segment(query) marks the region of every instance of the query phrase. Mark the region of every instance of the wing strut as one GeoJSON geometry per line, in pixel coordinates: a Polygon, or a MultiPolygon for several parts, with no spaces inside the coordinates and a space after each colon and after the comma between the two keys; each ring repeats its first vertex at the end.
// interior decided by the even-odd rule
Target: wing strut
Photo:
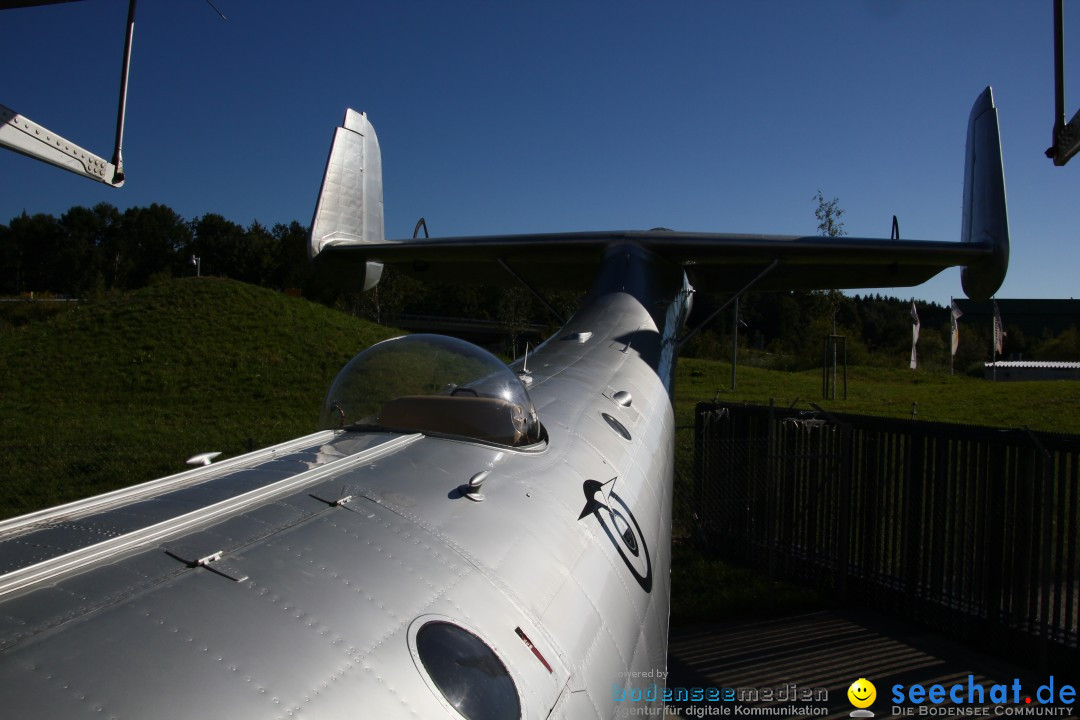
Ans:
{"type": "Polygon", "coordinates": [[[532,293],[559,322],[565,325],[567,320],[544,298],[542,294],[526,281],[521,275],[511,268],[507,262],[501,258],[497,258],[497,263],[513,277],[523,286],[532,293]]]}
{"type": "Polygon", "coordinates": [[[123,130],[125,121],[127,93],[133,38],[136,4],[137,0],[130,0],[127,19],[124,50],[122,63],[120,92],[118,105],[117,124],[113,162],[115,168],[114,183],[118,182],[122,184],[124,180],[122,153],[123,130]]]}
{"type": "Polygon", "coordinates": [[[753,279],[730,297],[704,321],[690,331],[678,342],[677,349],[681,350],[685,344],[713,320],[717,315],[728,307],[733,302],[737,301],[742,295],[753,287],[756,283],[767,275],[779,265],[780,259],[775,259],[753,279]]]}
{"type": "Polygon", "coordinates": [[[122,63],[121,80],[114,154],[111,162],[71,142],[65,138],[9,108],[0,104],[0,145],[33,158],[117,188],[124,184],[124,174],[122,162],[122,143],[134,25],[136,0],[130,0],[127,19],[124,51],[122,63]]]}

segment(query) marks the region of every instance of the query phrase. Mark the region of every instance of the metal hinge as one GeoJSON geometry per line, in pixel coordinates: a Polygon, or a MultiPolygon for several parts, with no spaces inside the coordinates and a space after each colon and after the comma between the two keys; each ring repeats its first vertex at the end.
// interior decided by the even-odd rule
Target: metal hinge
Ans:
{"type": "Polygon", "coordinates": [[[344,495],[336,499],[332,500],[322,496],[314,494],[310,494],[311,497],[327,504],[333,507],[340,507],[350,502],[354,499],[354,495],[344,495]]]}
{"type": "Polygon", "coordinates": [[[180,549],[168,549],[167,554],[191,567],[202,567],[222,576],[237,582],[241,582],[248,579],[249,575],[223,559],[224,551],[219,550],[205,556],[195,557],[190,553],[180,549]]]}

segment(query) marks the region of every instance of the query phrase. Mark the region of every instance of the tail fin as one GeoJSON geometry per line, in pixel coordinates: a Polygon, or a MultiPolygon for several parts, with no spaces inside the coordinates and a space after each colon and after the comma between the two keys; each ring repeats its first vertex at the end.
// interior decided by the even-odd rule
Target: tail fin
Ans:
{"type": "Polygon", "coordinates": [[[991,88],[987,87],[980,95],[973,106],[969,120],[966,152],[962,241],[989,245],[992,253],[964,268],[962,275],[962,285],[967,296],[973,299],[987,299],[996,292],[1005,278],[1009,257],[1009,234],[1004,179],[997,114],[991,88]]]}
{"type": "MultiPolygon", "coordinates": [[[[377,137],[365,114],[348,109],[342,126],[336,130],[312,224],[309,245],[309,255],[313,260],[328,246],[345,245],[378,244],[384,243],[384,232],[381,154],[377,137]]],[[[365,290],[373,288],[381,276],[382,264],[375,262],[365,262],[363,282],[365,290]]]]}

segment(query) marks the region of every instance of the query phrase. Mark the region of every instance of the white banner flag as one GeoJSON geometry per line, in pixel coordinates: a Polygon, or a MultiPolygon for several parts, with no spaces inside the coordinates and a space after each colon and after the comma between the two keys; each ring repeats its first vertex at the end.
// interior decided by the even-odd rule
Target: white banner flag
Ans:
{"type": "Polygon", "coordinates": [[[912,301],[911,309],[912,325],[912,343],[910,363],[910,369],[917,369],[917,364],[916,346],[918,341],[920,329],[920,323],[916,308],[914,301],[912,301]]]}
{"type": "Polygon", "coordinates": [[[951,353],[954,358],[958,350],[958,320],[963,314],[953,299],[951,302],[951,353]]]}

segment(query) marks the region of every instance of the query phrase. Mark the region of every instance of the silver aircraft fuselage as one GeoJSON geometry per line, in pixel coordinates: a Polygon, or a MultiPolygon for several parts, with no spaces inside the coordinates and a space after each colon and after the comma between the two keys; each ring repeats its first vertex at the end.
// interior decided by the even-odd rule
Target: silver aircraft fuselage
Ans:
{"type": "MultiPolygon", "coordinates": [[[[0,523],[0,707],[7,718],[604,718],[664,712],[674,436],[671,390],[679,331],[692,299],[684,267],[714,290],[916,286],[945,267],[964,265],[963,286],[972,298],[991,297],[1004,279],[1010,250],[998,121],[990,88],[977,97],[968,124],[961,242],[684,233],[664,229],[475,238],[385,240],[382,213],[381,151],[367,116],[348,110],[336,131],[311,231],[310,256],[372,288],[379,281],[384,263],[431,278],[487,283],[507,269],[518,281],[579,287],[587,273],[596,278],[578,313],[529,358],[516,377],[501,361],[467,344],[468,354],[378,365],[377,379],[335,399],[336,380],[323,411],[343,425],[216,464],[0,523]],[[486,355],[476,385],[434,378],[436,368],[471,367],[472,350],[486,355]],[[426,393],[400,393],[396,370],[426,373],[426,393]],[[377,391],[394,390],[375,414],[358,410],[377,391]],[[503,429],[462,438],[464,425],[503,429]],[[486,389],[500,375],[503,395],[486,389]]],[[[387,341],[397,347],[426,347],[415,339],[387,341]]]]}
{"type": "Polygon", "coordinates": [[[609,248],[594,289],[566,327],[528,357],[529,391],[547,435],[545,448],[522,451],[418,434],[326,431],[272,453],[195,472],[192,482],[0,525],[0,561],[5,561],[0,611],[0,705],[10,717],[223,718],[459,717],[417,657],[417,631],[427,622],[452,622],[482,639],[502,660],[519,694],[521,717],[612,717],[620,705],[619,691],[653,706],[666,671],[673,453],[672,379],[676,335],[687,311],[690,292],[683,273],[630,243],[609,248]],[[473,502],[458,489],[484,470],[483,502],[473,502]],[[28,543],[41,548],[29,561],[22,559],[28,543]]]}

